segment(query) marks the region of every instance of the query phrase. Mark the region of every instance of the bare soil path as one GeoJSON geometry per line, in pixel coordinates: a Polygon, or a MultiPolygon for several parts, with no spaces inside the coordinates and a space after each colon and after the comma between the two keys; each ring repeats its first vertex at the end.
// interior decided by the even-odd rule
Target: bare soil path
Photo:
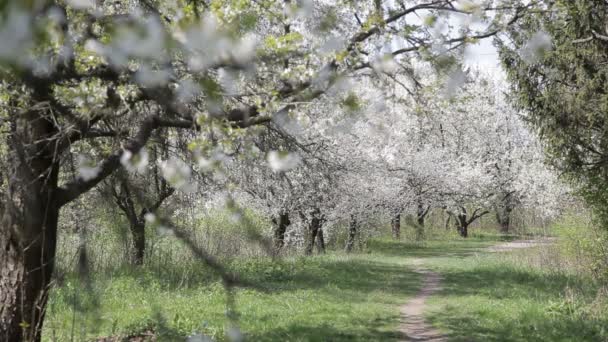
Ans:
{"type": "Polygon", "coordinates": [[[487,251],[492,252],[499,252],[510,251],[516,249],[527,248],[544,245],[550,244],[554,242],[556,238],[537,238],[539,239],[521,240],[517,240],[498,244],[487,248],[487,251]]]}
{"type": "Polygon", "coordinates": [[[441,289],[440,285],[441,281],[441,275],[421,267],[422,259],[415,259],[413,263],[417,266],[415,270],[423,276],[423,284],[419,293],[400,308],[401,318],[400,331],[405,337],[400,341],[408,341],[443,342],[448,340],[441,333],[430,326],[425,320],[423,315],[426,308],[426,299],[433,294],[441,289]]]}
{"type": "MultiPolygon", "coordinates": [[[[416,266],[415,271],[423,276],[423,284],[421,289],[417,295],[406,303],[400,307],[401,320],[399,330],[404,336],[400,341],[443,342],[447,342],[447,337],[427,323],[424,318],[424,312],[426,309],[426,299],[441,289],[441,275],[437,273],[424,268],[422,259],[417,258],[412,262],[416,266]]],[[[553,238],[542,238],[544,239],[518,240],[498,244],[487,248],[486,251],[491,252],[504,252],[524,248],[528,248],[553,243],[553,238]]]]}

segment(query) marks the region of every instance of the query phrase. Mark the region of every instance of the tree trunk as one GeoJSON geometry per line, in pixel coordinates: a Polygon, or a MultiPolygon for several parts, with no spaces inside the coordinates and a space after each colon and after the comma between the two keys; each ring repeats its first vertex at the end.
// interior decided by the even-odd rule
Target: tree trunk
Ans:
{"type": "Polygon", "coordinates": [[[473,212],[469,218],[466,208],[462,207],[462,211],[457,215],[456,224],[457,229],[461,237],[468,238],[468,227],[476,220],[480,218],[489,213],[489,210],[482,211],[481,212],[482,208],[478,208],[473,212]]]}
{"type": "Polygon", "coordinates": [[[57,200],[58,165],[52,139],[56,133],[52,123],[33,111],[23,115],[13,114],[12,131],[8,141],[9,158],[4,197],[1,204],[2,216],[0,231],[0,341],[39,341],[55,260],[59,206],[57,200]]]}
{"type": "Polygon", "coordinates": [[[469,224],[467,220],[467,216],[466,212],[465,212],[458,214],[458,216],[456,222],[458,232],[461,237],[466,238],[468,237],[468,226],[469,224]]]}
{"type": "Polygon", "coordinates": [[[425,209],[423,205],[422,204],[418,204],[417,209],[417,222],[419,226],[424,227],[426,215],[428,214],[429,210],[429,208],[425,209]]]}
{"type": "Polygon", "coordinates": [[[275,225],[274,236],[274,240],[275,248],[278,252],[284,245],[284,240],[286,231],[291,222],[290,221],[288,212],[282,212],[279,214],[278,221],[276,218],[272,218],[275,225]]]}
{"type": "Polygon", "coordinates": [[[345,252],[350,253],[353,249],[355,244],[355,240],[357,233],[358,227],[358,223],[355,217],[351,215],[351,219],[349,223],[349,227],[347,240],[345,248],[345,252]]]}
{"type": "Polygon", "coordinates": [[[458,232],[461,237],[466,238],[468,237],[468,225],[464,224],[465,225],[459,225],[457,229],[458,229],[458,232]]]}
{"type": "Polygon", "coordinates": [[[313,216],[310,222],[309,229],[311,235],[306,247],[305,253],[306,255],[310,255],[312,254],[315,241],[317,238],[321,225],[322,219],[316,215],[313,215],[313,216]]]}
{"type": "Polygon", "coordinates": [[[317,251],[320,254],[324,254],[325,252],[325,245],[323,229],[324,228],[320,227],[318,232],[316,241],[317,251]]]}
{"type": "Polygon", "coordinates": [[[499,225],[500,233],[504,234],[508,234],[510,232],[511,214],[512,209],[509,203],[507,203],[504,207],[500,208],[496,208],[496,218],[499,225]]]}
{"type": "Polygon", "coordinates": [[[141,266],[144,262],[144,257],[146,244],[145,243],[145,221],[138,221],[136,222],[131,222],[130,226],[133,242],[133,257],[132,261],[134,265],[141,266]]]}
{"type": "Polygon", "coordinates": [[[513,209],[512,192],[508,192],[503,198],[499,205],[495,206],[496,216],[497,222],[499,225],[500,233],[504,234],[508,234],[510,230],[511,217],[511,213],[513,209]]]}
{"type": "Polygon", "coordinates": [[[499,224],[500,233],[504,234],[508,234],[510,230],[510,213],[509,213],[505,211],[502,215],[497,212],[496,217],[497,221],[499,224]]]}
{"type": "Polygon", "coordinates": [[[400,239],[400,234],[401,220],[400,213],[396,213],[393,217],[391,221],[391,226],[393,239],[398,240],[400,239]]]}
{"type": "Polygon", "coordinates": [[[0,234],[0,258],[3,262],[0,266],[0,340],[7,341],[39,341],[51,279],[53,272],[56,247],[57,219],[57,210],[52,213],[35,210],[29,210],[24,208],[27,215],[37,216],[43,222],[31,222],[17,223],[3,222],[3,230],[0,234]],[[28,230],[36,235],[31,238],[25,238],[19,234],[28,230]]]}

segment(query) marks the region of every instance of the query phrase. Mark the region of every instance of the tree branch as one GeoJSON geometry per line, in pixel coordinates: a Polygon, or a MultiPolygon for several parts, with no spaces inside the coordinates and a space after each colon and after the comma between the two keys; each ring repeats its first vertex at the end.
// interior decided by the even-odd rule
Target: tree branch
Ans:
{"type": "Polygon", "coordinates": [[[58,189],[56,195],[58,206],[62,206],[70,202],[75,199],[83,193],[88,191],[114,172],[116,170],[121,167],[120,159],[124,151],[129,151],[135,155],[144,147],[154,130],[160,127],[168,127],[189,129],[194,127],[194,122],[186,120],[174,120],[162,119],[157,115],[151,115],[141,123],[137,134],[130,140],[126,143],[124,147],[107,157],[99,166],[99,171],[96,177],[87,180],[79,179],[73,181],[58,189]]]}

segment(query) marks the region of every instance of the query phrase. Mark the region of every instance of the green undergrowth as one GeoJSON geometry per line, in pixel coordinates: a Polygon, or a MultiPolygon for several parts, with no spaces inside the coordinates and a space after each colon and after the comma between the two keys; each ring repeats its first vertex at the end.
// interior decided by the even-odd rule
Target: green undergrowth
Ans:
{"type": "MultiPolygon", "coordinates": [[[[239,276],[249,286],[234,289],[237,330],[249,341],[397,341],[403,338],[398,331],[399,307],[420,290],[421,276],[413,271],[414,264],[431,268],[442,275],[442,290],[431,297],[426,315],[429,321],[448,336],[450,341],[608,341],[608,289],[587,268],[574,265],[571,260],[588,260],[581,257],[573,258],[575,248],[567,235],[557,229],[558,239],[553,245],[496,253],[488,251],[488,247],[520,238],[476,231],[467,240],[447,234],[444,239],[394,241],[388,237],[369,240],[365,249],[351,255],[336,252],[310,257],[293,256],[273,260],[267,257],[236,257],[225,263],[228,270],[239,276]]],[[[88,341],[111,336],[118,342],[130,336],[154,335],[160,341],[183,341],[190,335],[201,334],[223,342],[233,332],[227,316],[229,298],[215,273],[191,259],[159,258],[139,268],[124,265],[116,268],[102,268],[81,280],[74,272],[58,279],[50,298],[44,332],[44,341],[88,341]]]]}
{"type": "MultiPolygon", "coordinates": [[[[387,255],[384,251],[371,249],[366,253],[347,255],[339,253],[310,257],[295,257],[273,261],[267,258],[235,259],[228,268],[252,286],[237,289],[234,293],[239,329],[249,341],[386,341],[398,339],[398,306],[418,290],[420,276],[407,269],[407,259],[398,255],[387,255]]],[[[110,272],[92,275],[89,284],[69,275],[58,284],[51,294],[44,332],[44,340],[50,341],[91,340],[98,337],[119,336],[125,337],[152,332],[162,341],[179,341],[192,334],[203,334],[217,340],[224,340],[228,328],[226,314],[226,292],[221,284],[209,269],[196,264],[183,264],[166,270],[148,266],[138,269],[126,267],[110,272]]]]}
{"type": "Polygon", "coordinates": [[[457,259],[448,254],[425,260],[425,265],[440,273],[443,278],[441,292],[433,296],[430,301],[431,306],[427,316],[431,322],[448,336],[450,341],[608,341],[608,290],[602,282],[569,268],[566,264],[560,264],[561,253],[559,243],[549,246],[544,246],[498,253],[490,253],[483,250],[457,259]]]}

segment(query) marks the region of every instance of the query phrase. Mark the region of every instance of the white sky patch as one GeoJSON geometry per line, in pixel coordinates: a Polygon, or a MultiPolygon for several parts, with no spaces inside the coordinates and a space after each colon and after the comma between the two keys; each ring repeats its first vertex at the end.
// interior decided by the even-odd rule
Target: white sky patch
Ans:
{"type": "Polygon", "coordinates": [[[471,67],[489,70],[497,72],[501,72],[502,70],[500,63],[497,49],[493,45],[491,39],[484,39],[476,44],[470,44],[465,48],[464,64],[471,67]]]}

